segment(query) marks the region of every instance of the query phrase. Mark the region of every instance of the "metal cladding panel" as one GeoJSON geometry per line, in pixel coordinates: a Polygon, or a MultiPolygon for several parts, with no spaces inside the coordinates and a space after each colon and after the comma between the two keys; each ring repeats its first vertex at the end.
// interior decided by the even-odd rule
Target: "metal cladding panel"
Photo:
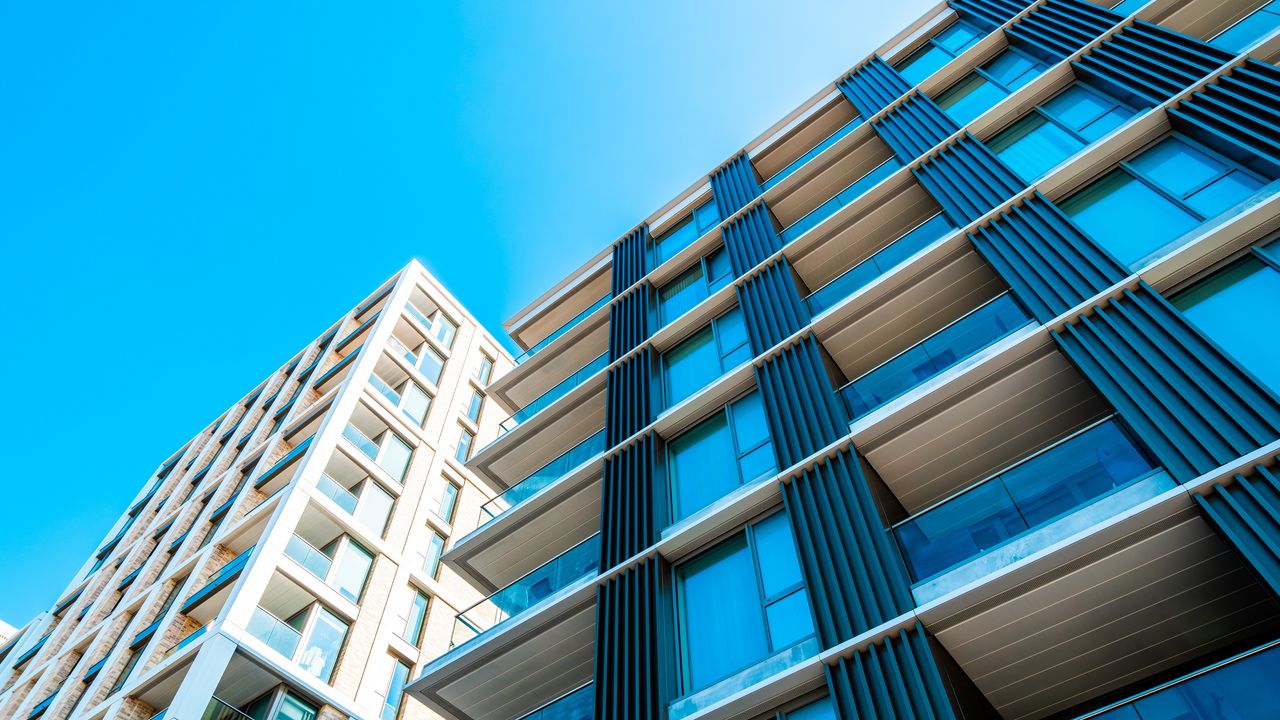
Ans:
{"type": "Polygon", "coordinates": [[[1081,78],[1096,84],[1105,91],[1136,106],[1148,107],[1160,104],[1192,85],[1233,59],[1232,55],[1201,41],[1144,21],[1137,20],[1072,63],[1081,78]]]}
{"type": "Polygon", "coordinates": [[[595,678],[595,717],[616,720],[661,720],[665,715],[666,706],[663,689],[664,662],[659,633],[666,624],[661,616],[660,584],[665,564],[659,557],[651,557],[606,582],[597,591],[595,678]]]}
{"type": "Polygon", "coordinates": [[[982,143],[969,133],[965,135],[949,144],[934,156],[927,159],[913,171],[918,180],[935,198],[955,223],[962,224],[975,220],[1023,190],[1025,184],[982,143]]]}
{"type": "Polygon", "coordinates": [[[610,370],[607,377],[605,431],[607,447],[612,448],[643,429],[651,422],[653,362],[654,354],[651,346],[647,346],[610,370]]]}
{"type": "Polygon", "coordinates": [[[1119,14],[1081,0],[1049,0],[1006,29],[1006,34],[1010,40],[1029,52],[1049,62],[1057,62],[1073,54],[1123,20],[1119,14]]]}
{"type": "Polygon", "coordinates": [[[1030,0],[948,0],[948,4],[966,20],[988,31],[999,27],[1025,9],[1030,4],[1030,0]]]}
{"type": "Polygon", "coordinates": [[[1280,400],[1197,330],[1176,308],[1144,283],[1135,290],[1083,314],[1053,335],[1063,350],[1122,417],[1176,480],[1183,483],[1280,438],[1280,400]]]}
{"type": "Polygon", "coordinates": [[[714,198],[721,218],[727,218],[748,204],[762,193],[759,177],[745,152],[740,152],[736,157],[713,172],[710,178],[714,198]]]}
{"type": "Polygon", "coordinates": [[[840,658],[836,665],[825,667],[830,695],[834,698],[841,718],[845,720],[869,719],[884,720],[915,720],[920,719],[953,720],[958,717],[948,694],[941,669],[922,624],[918,622],[911,628],[905,629],[856,653],[852,658],[840,658]]]}
{"type": "Polygon", "coordinates": [[[650,432],[615,456],[607,458],[604,463],[601,532],[601,569],[614,567],[649,547],[655,540],[655,503],[654,490],[656,459],[656,440],[650,432]]]}
{"type": "Polygon", "coordinates": [[[1268,468],[1258,464],[1249,475],[1236,475],[1232,484],[1216,486],[1208,495],[1194,495],[1196,500],[1212,525],[1233,545],[1276,595],[1280,595],[1280,478],[1268,468]]]}
{"type": "Polygon", "coordinates": [[[1244,65],[1233,69],[1203,90],[1197,92],[1168,113],[1174,126],[1272,180],[1280,178],[1280,68],[1249,58],[1244,65]]]}
{"type": "Polygon", "coordinates": [[[847,76],[837,83],[839,89],[864,118],[872,117],[911,89],[911,85],[897,71],[876,54],[862,63],[847,76]]]}
{"type": "Polygon", "coordinates": [[[759,203],[726,225],[723,230],[724,242],[735,277],[739,277],[758,265],[779,250],[783,244],[776,228],[772,214],[763,203],[759,203]]]}
{"type": "Polygon", "coordinates": [[[647,340],[649,336],[649,310],[650,288],[646,285],[634,289],[618,298],[610,307],[609,350],[611,363],[616,361],[647,340]]]}
{"type": "Polygon", "coordinates": [[[825,459],[783,486],[784,502],[797,543],[806,585],[814,610],[819,638],[824,648],[831,648],[914,608],[901,556],[876,508],[854,450],[847,449],[825,459]]]}
{"type": "Polygon", "coordinates": [[[987,226],[970,233],[969,237],[978,251],[1003,278],[1015,294],[1040,322],[1047,322],[1124,279],[1129,272],[1104,249],[1078,229],[1054,204],[1037,192],[1033,197],[1003,212],[987,226]]]}
{"type": "Polygon", "coordinates": [[[843,403],[837,398],[822,357],[823,352],[813,334],[809,334],[754,369],[779,466],[783,468],[793,465],[847,434],[849,420],[843,403]]]}
{"type": "Polygon", "coordinates": [[[873,123],[874,129],[904,164],[910,163],[958,131],[960,127],[930,98],[920,92],[913,92],[909,98],[873,123]]]}
{"type": "Polygon", "coordinates": [[[811,318],[808,308],[801,297],[786,258],[779,258],[735,288],[744,316],[754,355],[762,353],[801,329],[811,318]]]}
{"type": "Polygon", "coordinates": [[[645,224],[635,229],[614,244],[612,254],[612,265],[611,286],[612,294],[616,296],[625,291],[644,277],[648,270],[647,265],[649,238],[649,227],[645,224]]]}

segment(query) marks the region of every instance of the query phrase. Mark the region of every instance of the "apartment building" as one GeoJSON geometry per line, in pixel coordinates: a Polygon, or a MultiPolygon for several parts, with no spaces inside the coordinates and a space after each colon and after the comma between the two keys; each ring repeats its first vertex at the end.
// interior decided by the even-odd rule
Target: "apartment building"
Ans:
{"type": "Polygon", "coordinates": [[[455,614],[482,597],[439,559],[454,538],[472,529],[491,492],[463,466],[475,446],[494,438],[505,415],[487,399],[486,385],[513,366],[511,357],[419,263],[412,262],[163,462],[52,608],[0,649],[0,718],[97,720],[291,720],[437,717],[401,692],[416,668],[446,651],[455,614]]]}
{"type": "Polygon", "coordinates": [[[1270,718],[1280,716],[1280,483],[1280,348],[1273,319],[1280,308],[1280,3],[1257,0],[948,0],[925,15],[516,315],[506,328],[527,353],[488,390],[516,425],[467,462],[478,478],[500,490],[481,525],[446,551],[443,562],[490,594],[457,614],[451,650],[428,663],[408,691],[444,715],[472,720],[669,720],[877,718],[1270,718]]]}

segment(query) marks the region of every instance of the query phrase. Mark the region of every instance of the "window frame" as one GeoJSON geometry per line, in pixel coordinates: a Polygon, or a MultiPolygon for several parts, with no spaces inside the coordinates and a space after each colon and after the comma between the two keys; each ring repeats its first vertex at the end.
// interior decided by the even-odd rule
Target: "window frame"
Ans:
{"type": "MultiPolygon", "coordinates": [[[[765,417],[765,439],[745,450],[739,447],[737,430],[732,407],[752,394],[760,392],[758,388],[753,388],[727,401],[715,411],[705,415],[663,444],[664,491],[667,497],[666,508],[669,520],[667,528],[685,520],[709,506],[703,506],[684,515],[680,515],[677,487],[673,484],[674,476],[672,472],[674,453],[671,446],[677,440],[720,415],[726,416],[725,429],[734,452],[734,463],[737,486],[731,493],[756,480],[743,478],[742,459],[773,441],[772,432],[765,417]]],[[[773,457],[775,474],[778,471],[776,453],[773,457]]]]}
{"type": "MultiPolygon", "coordinates": [[[[670,353],[709,329],[711,334],[711,344],[717,356],[719,371],[710,382],[714,382],[734,367],[726,367],[726,359],[743,347],[750,347],[750,336],[747,332],[744,341],[727,350],[722,347],[722,333],[719,325],[732,313],[741,311],[740,306],[736,306],[714,317],[704,326],[689,334],[659,355],[659,376],[660,392],[664,411],[697,394],[697,390],[692,394],[673,402],[671,395],[671,388],[668,381],[669,373],[668,357],[670,353]]],[[[745,328],[745,316],[743,322],[745,328]]]]}
{"type": "MultiPolygon", "coordinates": [[[[914,64],[911,60],[923,55],[930,48],[936,49],[950,56],[950,60],[944,63],[942,68],[983,40],[989,33],[984,32],[976,26],[957,16],[954,21],[939,29],[918,45],[910,50],[904,57],[890,64],[894,70],[901,75],[904,68],[914,64]],[[975,37],[974,41],[961,48],[958,53],[954,53],[939,43],[935,38],[958,25],[963,25],[973,32],[975,37]]],[[[912,82],[904,76],[903,79],[914,87],[935,73],[937,69],[917,82],[912,82]]]]}
{"type": "Polygon", "coordinates": [[[1004,50],[985,61],[949,85],[930,99],[951,118],[963,127],[968,125],[1007,98],[1048,70],[1048,66],[1044,62],[1030,54],[1012,45],[1008,45],[1004,50]],[[947,107],[942,104],[944,97],[974,75],[976,75],[1004,92],[1004,97],[975,117],[962,123],[958,118],[953,117],[947,107]],[[1018,88],[1011,88],[985,68],[1010,53],[1019,56],[1032,64],[1032,69],[1026,72],[1031,72],[1036,68],[1040,68],[1032,78],[1018,88]]]}
{"type": "Polygon", "coordinates": [[[663,285],[655,290],[658,324],[660,328],[672,323],[727,285],[732,284],[734,277],[731,263],[725,263],[727,271],[712,278],[712,258],[723,252],[727,258],[727,246],[721,245],[701,256],[697,260],[678,272],[663,285]],[[696,268],[700,270],[702,296],[686,310],[675,316],[668,316],[662,292],[681,278],[693,272],[696,268]]]}

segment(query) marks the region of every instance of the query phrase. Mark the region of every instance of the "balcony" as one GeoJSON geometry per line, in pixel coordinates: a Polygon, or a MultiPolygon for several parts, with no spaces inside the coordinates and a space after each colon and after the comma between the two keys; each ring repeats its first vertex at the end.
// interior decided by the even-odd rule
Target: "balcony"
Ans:
{"type": "Polygon", "coordinates": [[[790,242],[812,229],[863,195],[870,189],[899,170],[902,166],[901,162],[895,158],[891,157],[884,160],[799,219],[789,225],[782,231],[781,236],[784,242],[790,242]]]}
{"type": "Polygon", "coordinates": [[[544,338],[515,358],[517,364],[523,363],[545,348],[589,316],[607,304],[612,298],[612,294],[607,294],[594,302],[581,312],[561,325],[544,338]]]}
{"type": "Polygon", "coordinates": [[[600,553],[598,533],[547,563],[467,609],[457,614],[450,646],[455,648],[491,630],[505,621],[526,611],[560,591],[587,577],[597,575],[600,553]]]}
{"type": "Polygon", "coordinates": [[[376,535],[381,536],[384,530],[396,498],[355,462],[340,451],[332,456],[317,481],[317,489],[320,494],[332,500],[337,506],[357,520],[376,535]]]}
{"type": "Polygon", "coordinates": [[[260,607],[255,608],[246,629],[249,633],[286,658],[292,658],[301,640],[302,634],[287,623],[270,612],[260,607]]]}
{"type": "Polygon", "coordinates": [[[775,173],[761,185],[763,190],[768,190],[788,178],[798,169],[822,153],[848,135],[863,123],[864,118],[856,116],[847,121],[785,167],[775,173]]]}
{"type": "Polygon", "coordinates": [[[402,483],[414,450],[387,422],[366,405],[361,404],[354,410],[348,423],[343,429],[342,437],[367,458],[384,471],[397,483],[402,483]]]}
{"type": "Polygon", "coordinates": [[[253,720],[253,718],[227,703],[216,697],[212,697],[201,719],[202,720],[253,720]]]}
{"type": "Polygon", "coordinates": [[[521,423],[527,420],[577,387],[585,380],[608,366],[609,362],[607,351],[595,358],[564,380],[545,392],[534,400],[515,412],[512,417],[502,423],[503,430],[509,431],[521,423]]]}
{"type": "Polygon", "coordinates": [[[542,467],[496,497],[482,505],[477,529],[531,497],[606,449],[604,430],[600,430],[542,467]]]}
{"type": "Polygon", "coordinates": [[[519,720],[594,720],[594,686],[591,682],[577,689],[526,715],[522,716],[519,720]]]}

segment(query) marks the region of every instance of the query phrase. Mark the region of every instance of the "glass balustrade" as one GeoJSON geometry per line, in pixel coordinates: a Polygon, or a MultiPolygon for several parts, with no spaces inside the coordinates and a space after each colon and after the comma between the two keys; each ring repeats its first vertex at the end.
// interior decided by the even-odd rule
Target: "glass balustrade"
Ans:
{"type": "Polygon", "coordinates": [[[201,720],[254,720],[252,717],[216,697],[212,697],[203,715],[201,720]]]}
{"type": "Polygon", "coordinates": [[[605,450],[605,435],[602,429],[559,456],[482,506],[479,524],[482,526],[511,508],[519,504],[605,450]]]}
{"type": "Polygon", "coordinates": [[[505,621],[526,611],[545,599],[583,578],[594,575],[598,572],[599,554],[599,533],[572,548],[462,612],[456,615],[451,647],[456,647],[484,633],[505,621]]]}
{"type": "Polygon", "coordinates": [[[370,384],[382,395],[390,401],[392,405],[398,407],[401,400],[399,393],[374,373],[370,377],[370,384]]]}
{"type": "Polygon", "coordinates": [[[991,345],[1018,329],[1032,324],[1031,316],[1007,293],[996,297],[927,338],[844,386],[839,391],[852,418],[857,419],[991,345]]]}
{"type": "Polygon", "coordinates": [[[502,423],[503,429],[509,431],[527,420],[577,387],[584,381],[609,365],[608,355],[606,351],[589,362],[570,376],[553,387],[519,410],[510,418],[502,423]]]}
{"type": "Polygon", "coordinates": [[[769,178],[762,186],[762,190],[767,190],[776,185],[840,140],[845,137],[862,124],[863,120],[860,116],[852,119],[821,141],[815,146],[769,178]]]}
{"type": "Polygon", "coordinates": [[[519,364],[526,361],[583,320],[608,303],[612,298],[611,294],[606,294],[582,312],[562,325],[545,338],[515,358],[515,362],[519,364]]]}
{"type": "Polygon", "coordinates": [[[256,607],[249,621],[247,629],[249,633],[285,657],[292,659],[301,640],[301,633],[268,611],[260,607],[256,607]]]}
{"type": "Polygon", "coordinates": [[[359,501],[358,497],[326,474],[322,474],[317,482],[317,486],[321,493],[328,497],[350,514],[354,514],[359,501]]]}
{"type": "Polygon", "coordinates": [[[326,578],[333,564],[333,560],[317,548],[295,534],[290,536],[285,549],[285,554],[297,562],[314,575],[322,580],[326,578]]]}
{"type": "Polygon", "coordinates": [[[1110,417],[1074,434],[894,526],[894,533],[901,547],[913,580],[918,582],[943,573],[1131,485],[1159,470],[1138,448],[1117,420],[1110,417]]]}
{"type": "Polygon", "coordinates": [[[353,425],[349,424],[344,427],[342,436],[347,439],[369,458],[376,460],[379,452],[379,448],[378,444],[368,437],[361,431],[353,425]]]}
{"type": "Polygon", "coordinates": [[[891,158],[874,168],[810,212],[786,228],[782,233],[783,242],[791,242],[857,199],[874,186],[897,171],[901,166],[901,162],[895,158],[891,158]]]}
{"type": "Polygon", "coordinates": [[[838,303],[872,282],[919,251],[951,232],[955,228],[946,216],[939,213],[902,236],[810,294],[805,300],[812,314],[816,315],[838,303]]]}
{"type": "Polygon", "coordinates": [[[518,720],[594,720],[594,693],[593,684],[589,683],[523,716],[518,720]]]}

